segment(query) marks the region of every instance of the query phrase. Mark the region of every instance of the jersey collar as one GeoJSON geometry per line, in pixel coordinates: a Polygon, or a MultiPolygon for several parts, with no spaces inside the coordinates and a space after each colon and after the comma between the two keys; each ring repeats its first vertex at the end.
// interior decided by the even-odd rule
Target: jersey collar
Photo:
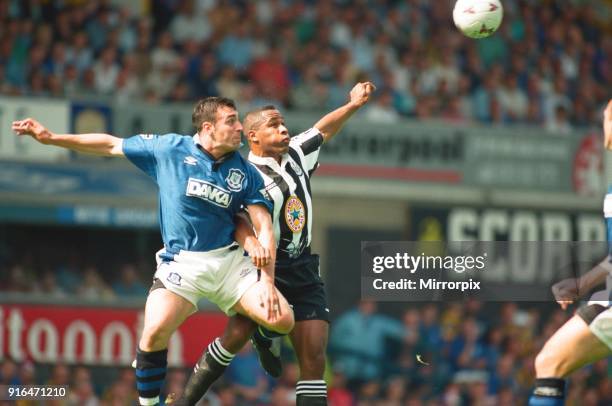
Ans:
{"type": "Polygon", "coordinates": [[[274,158],[270,157],[265,157],[256,155],[252,152],[249,152],[248,159],[252,163],[260,165],[265,165],[277,171],[277,172],[284,168],[289,156],[288,154],[283,154],[281,157],[281,161],[280,166],[274,158]]]}
{"type": "Polygon", "coordinates": [[[213,156],[206,150],[203,147],[199,140],[198,134],[194,134],[192,138],[195,145],[198,151],[200,152],[212,162],[213,170],[217,169],[222,163],[226,161],[234,155],[237,151],[233,151],[226,154],[217,159],[213,156]]]}

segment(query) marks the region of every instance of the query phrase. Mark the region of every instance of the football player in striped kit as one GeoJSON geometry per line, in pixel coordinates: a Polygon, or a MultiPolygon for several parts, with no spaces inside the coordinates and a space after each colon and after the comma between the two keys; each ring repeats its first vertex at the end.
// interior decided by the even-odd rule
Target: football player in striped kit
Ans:
{"type": "MultiPolygon", "coordinates": [[[[565,378],[581,367],[612,355],[612,189],[611,185],[604,201],[604,214],[606,222],[608,245],[608,256],[593,269],[579,278],[563,280],[553,286],[553,294],[563,309],[583,295],[589,292],[595,287],[607,281],[606,290],[595,293],[588,304],[578,309],[575,315],[549,338],[535,359],[536,380],[534,392],[529,401],[529,406],[561,406],[565,404],[565,378]]],[[[607,150],[612,150],[612,100],[610,100],[604,112],[604,145],[607,150]]]]}
{"type": "MultiPolygon", "coordinates": [[[[250,146],[249,160],[263,176],[265,186],[264,191],[274,205],[273,213],[274,231],[278,243],[275,272],[275,284],[293,308],[295,319],[295,327],[289,335],[296,353],[300,368],[300,377],[296,388],[297,406],[327,405],[327,387],[323,379],[329,324],[329,312],[323,283],[319,271],[319,257],[310,251],[312,232],[312,202],[310,177],[318,166],[318,155],[322,144],[337,134],[348,119],[368,101],[375,87],[370,81],[356,84],[350,92],[350,100],[343,106],[325,115],[310,129],[290,139],[282,114],[273,106],[267,106],[247,114],[244,121],[244,131],[250,146]]],[[[282,371],[280,356],[280,341],[281,337],[243,317],[231,317],[223,336],[216,339],[208,347],[187,384],[184,395],[178,402],[182,404],[194,405],[222,373],[233,357],[251,338],[263,367],[271,376],[278,377],[282,371]]],[[[242,244],[258,266],[266,259],[253,254],[259,247],[248,218],[243,218],[242,222],[237,223],[236,240],[242,244]]]]}

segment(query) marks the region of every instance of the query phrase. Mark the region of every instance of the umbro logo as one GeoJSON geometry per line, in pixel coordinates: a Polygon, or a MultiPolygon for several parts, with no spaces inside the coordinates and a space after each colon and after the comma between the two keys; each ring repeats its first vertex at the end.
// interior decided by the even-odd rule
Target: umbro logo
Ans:
{"type": "Polygon", "coordinates": [[[245,268],[241,270],[239,277],[242,278],[250,274],[250,272],[254,269],[250,268],[245,268]]]}
{"type": "Polygon", "coordinates": [[[191,156],[187,156],[184,160],[184,163],[190,165],[194,165],[194,167],[197,163],[198,162],[197,159],[191,156]]]}

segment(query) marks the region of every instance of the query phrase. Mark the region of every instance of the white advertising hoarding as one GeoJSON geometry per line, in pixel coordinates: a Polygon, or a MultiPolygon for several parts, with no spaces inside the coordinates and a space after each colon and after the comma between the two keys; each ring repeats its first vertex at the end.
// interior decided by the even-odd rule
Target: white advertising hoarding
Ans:
{"type": "Polygon", "coordinates": [[[40,144],[29,137],[19,137],[10,129],[13,121],[31,117],[36,119],[54,132],[63,133],[69,132],[70,116],[70,102],[63,100],[38,100],[30,98],[16,98],[0,97],[0,159],[34,160],[39,161],[52,161],[66,159],[69,155],[69,150],[40,144]]]}

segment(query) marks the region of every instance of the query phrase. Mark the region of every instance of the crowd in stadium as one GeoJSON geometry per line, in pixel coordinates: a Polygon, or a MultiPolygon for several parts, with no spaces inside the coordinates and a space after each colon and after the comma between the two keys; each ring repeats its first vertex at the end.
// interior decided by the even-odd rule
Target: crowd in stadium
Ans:
{"type": "MultiPolygon", "coordinates": [[[[517,405],[525,400],[533,384],[535,355],[547,338],[569,318],[569,312],[564,312],[552,304],[466,302],[427,304],[406,303],[402,312],[377,309],[376,302],[364,300],[349,311],[334,314],[330,338],[328,374],[330,406],[455,405],[517,405]]],[[[134,258],[115,267],[89,267],[77,251],[88,252],[84,245],[63,261],[57,261],[63,255],[55,244],[38,242],[37,249],[25,254],[4,256],[2,262],[10,265],[0,272],[0,291],[44,295],[61,303],[66,300],[96,300],[102,303],[125,297],[144,299],[148,286],[150,264],[140,264],[134,258]],[[28,258],[47,258],[43,263],[28,258]],[[57,255],[44,255],[45,249],[57,255]]],[[[48,373],[28,362],[17,365],[6,357],[0,364],[0,384],[69,383],[74,404],[124,404],[120,400],[137,399],[133,372],[129,368],[100,375],[100,368],[57,365],[48,373]]],[[[284,350],[285,374],[278,380],[270,379],[260,366],[255,353],[249,345],[236,357],[220,382],[209,396],[209,404],[222,406],[268,404],[280,406],[291,404],[299,368],[287,342],[284,350]]],[[[612,382],[607,378],[609,361],[603,360],[576,373],[571,378],[567,404],[600,406],[612,402],[612,382]]],[[[172,371],[167,378],[166,392],[181,393],[191,368],[172,371]]],[[[25,252],[25,249],[9,249],[8,252],[25,252]]]]}
{"type": "Polygon", "coordinates": [[[475,41],[461,36],[451,23],[451,1],[350,1],[265,0],[254,2],[235,0],[172,0],[149,2],[150,14],[143,16],[104,0],[55,2],[0,0],[0,94],[62,97],[105,96],[118,102],[180,102],[218,94],[235,99],[243,112],[261,104],[273,104],[303,111],[327,110],[341,104],[355,81],[369,79],[378,85],[377,98],[362,114],[374,122],[395,122],[402,117],[442,119],[454,123],[532,124],[545,127],[554,134],[567,134],[575,128],[600,124],[599,114],[612,84],[612,39],[596,6],[586,2],[505,0],[505,20],[499,32],[490,39],[475,41]]]}
{"type": "MultiPolygon", "coordinates": [[[[106,0],[74,1],[0,0],[0,95],[97,98],[118,103],[190,102],[206,95],[222,95],[235,99],[243,112],[260,105],[273,104],[300,111],[319,112],[339,106],[357,80],[372,80],[378,87],[375,100],[361,113],[369,121],[392,123],[402,118],[441,119],[449,123],[535,124],[556,135],[570,134],[577,128],[600,127],[600,111],[612,86],[612,38],[595,6],[582,2],[505,0],[505,23],[491,39],[475,41],[462,37],[452,26],[450,1],[405,0],[395,1],[189,0],[149,1],[150,12],[144,16],[106,0]]],[[[378,311],[376,303],[364,300],[347,312],[334,315],[329,346],[329,404],[334,406],[503,405],[523,404],[533,386],[535,355],[550,335],[568,319],[568,312],[523,304],[443,303],[407,306],[402,315],[378,311]]],[[[65,262],[61,265],[30,263],[27,256],[9,261],[0,246],[0,292],[47,295],[60,301],[71,298],[106,301],[122,298],[145,298],[150,282],[151,264],[127,262],[107,274],[107,266],[65,262]]],[[[103,368],[59,364],[40,368],[29,361],[17,363],[6,357],[0,363],[0,384],[69,384],[69,403],[89,406],[134,404],[138,397],[133,369],[112,370],[110,380],[97,378],[103,368]]],[[[285,347],[283,376],[277,381],[265,376],[251,347],[246,345],[208,396],[206,404],[218,406],[269,404],[279,406],[293,404],[298,368],[290,349],[285,347]]],[[[603,360],[571,375],[567,405],[598,406],[612,404],[612,383],[608,377],[611,360],[603,360]]],[[[165,392],[181,393],[191,369],[175,369],[167,376],[165,392]]]]}
{"type": "MultiPolygon", "coordinates": [[[[329,404],[335,406],[397,406],[442,405],[446,406],[477,405],[513,406],[524,402],[533,383],[533,362],[536,350],[568,317],[563,311],[546,312],[510,303],[502,305],[497,314],[487,316],[484,304],[473,300],[465,303],[430,304],[423,307],[408,306],[400,319],[379,313],[374,302],[364,301],[352,310],[340,316],[334,323],[330,344],[329,387],[329,404]]],[[[54,365],[43,379],[30,362],[17,364],[7,358],[0,363],[0,384],[49,384],[70,386],[70,404],[93,406],[100,404],[117,405],[133,404],[137,398],[133,371],[129,368],[113,370],[112,379],[94,379],[99,372],[83,366],[54,365]]],[[[292,357],[290,349],[286,347],[284,374],[276,382],[265,375],[252,348],[248,345],[233,361],[221,381],[207,397],[209,405],[222,406],[263,404],[279,406],[292,405],[298,368],[292,357]]],[[[603,360],[572,375],[567,399],[568,405],[598,406],[611,404],[612,383],[607,377],[607,361],[603,360]]],[[[167,377],[165,393],[181,393],[189,372],[188,368],[172,370],[167,377]]]]}

